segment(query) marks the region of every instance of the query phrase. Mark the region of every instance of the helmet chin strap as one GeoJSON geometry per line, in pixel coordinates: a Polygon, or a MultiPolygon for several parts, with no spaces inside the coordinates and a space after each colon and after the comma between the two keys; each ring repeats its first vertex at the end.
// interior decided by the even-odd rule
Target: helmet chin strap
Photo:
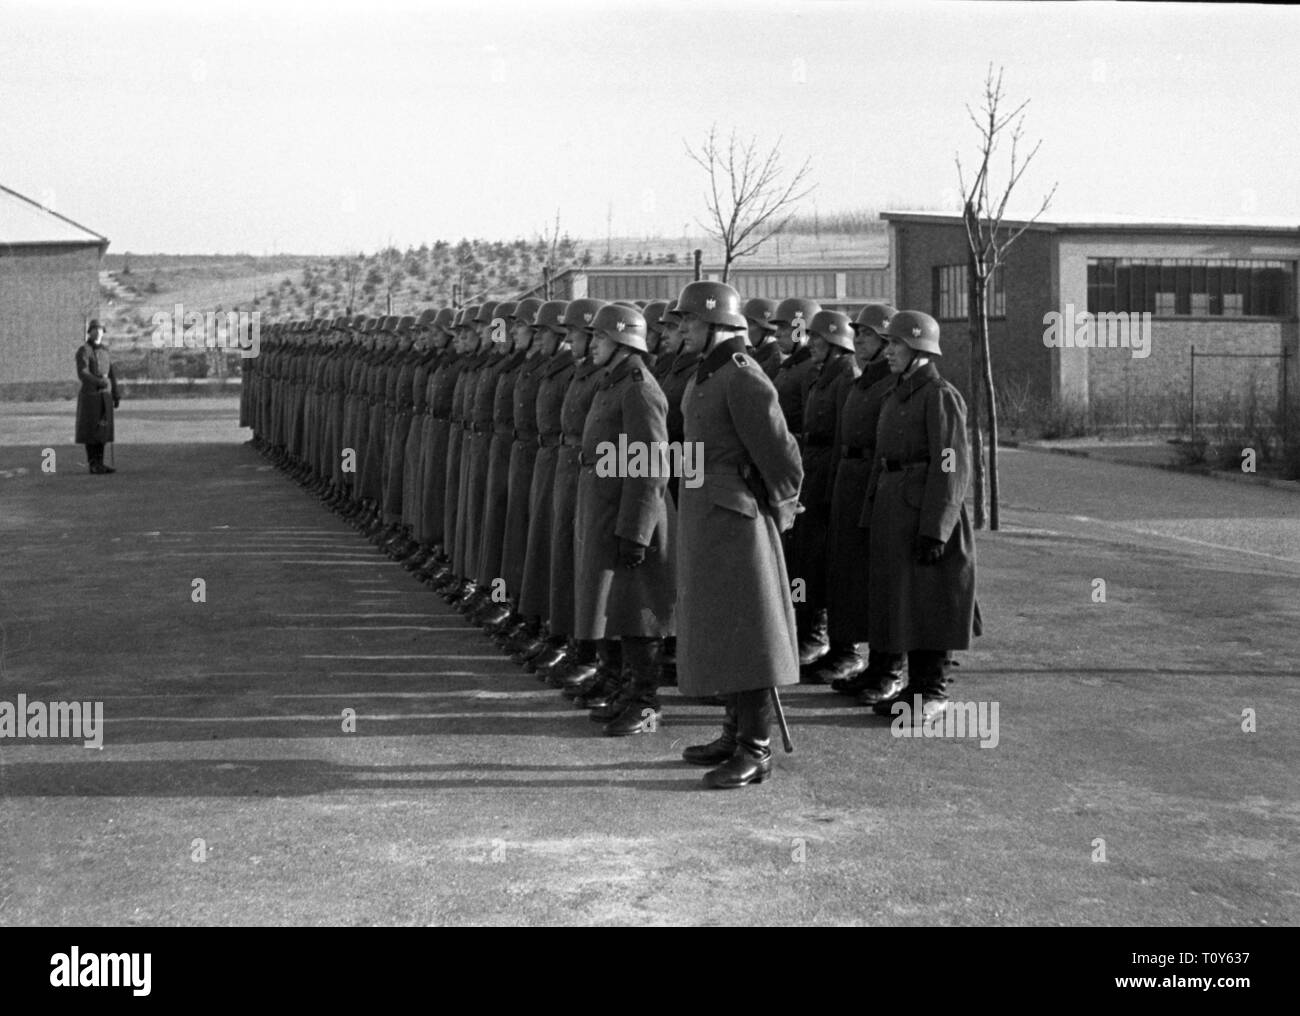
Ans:
{"type": "Polygon", "coordinates": [[[903,377],[909,377],[917,370],[930,362],[929,356],[914,350],[908,366],[903,371],[903,377]]]}

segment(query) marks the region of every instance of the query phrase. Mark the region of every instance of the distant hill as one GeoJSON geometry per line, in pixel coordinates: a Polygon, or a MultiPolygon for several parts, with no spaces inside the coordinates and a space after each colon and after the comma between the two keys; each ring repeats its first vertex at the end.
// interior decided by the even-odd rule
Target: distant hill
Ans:
{"type": "MultiPolygon", "coordinates": [[[[305,317],[389,313],[412,314],[451,303],[455,292],[463,304],[487,298],[506,299],[539,284],[551,251],[546,241],[520,239],[508,242],[480,240],[439,241],[404,250],[394,248],[356,257],[219,255],[107,254],[102,265],[100,313],[115,346],[150,348],[155,312],[172,312],[178,302],[188,311],[261,311],[264,322],[305,317]]],[[[822,262],[882,264],[888,257],[886,225],[869,213],[798,219],[788,232],[772,239],[750,262],[809,264],[822,262]]],[[[702,248],[706,267],[721,262],[719,245],[703,237],[620,237],[597,241],[577,240],[564,236],[554,251],[555,270],[586,264],[689,264],[694,248],[702,248]]]]}

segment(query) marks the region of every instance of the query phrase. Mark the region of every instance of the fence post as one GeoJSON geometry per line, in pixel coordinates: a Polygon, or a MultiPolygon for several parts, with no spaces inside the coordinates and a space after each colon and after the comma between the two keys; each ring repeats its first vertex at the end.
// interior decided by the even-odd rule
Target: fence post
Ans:
{"type": "Polygon", "coordinates": [[[1283,454],[1288,444],[1290,407],[1288,397],[1289,350],[1283,348],[1282,357],[1282,381],[1281,385],[1282,403],[1282,436],[1283,454]]]}
{"type": "Polygon", "coordinates": [[[1191,352],[1190,385],[1190,418],[1191,438],[1194,439],[1196,435],[1196,417],[1195,394],[1195,363],[1196,353],[1195,346],[1191,345],[1191,352]]]}

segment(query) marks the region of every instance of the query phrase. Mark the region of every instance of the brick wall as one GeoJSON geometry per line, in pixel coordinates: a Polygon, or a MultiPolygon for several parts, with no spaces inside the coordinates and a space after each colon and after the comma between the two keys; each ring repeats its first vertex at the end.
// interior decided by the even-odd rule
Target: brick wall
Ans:
{"type": "MultiPolygon", "coordinates": [[[[996,383],[1028,384],[1034,392],[1047,395],[1052,391],[1050,351],[1043,344],[1043,315],[1054,303],[1051,235],[1031,230],[1022,235],[1011,250],[1003,274],[1005,293],[1005,318],[990,318],[990,350],[996,383]]],[[[924,311],[938,318],[937,294],[933,292],[933,267],[967,263],[968,249],[964,227],[958,224],[905,223],[891,223],[891,252],[895,269],[894,289],[898,308],[924,311]]],[[[970,335],[967,321],[939,319],[943,354],[939,367],[944,376],[969,399],[970,335]]]]}
{"type": "Polygon", "coordinates": [[[96,246],[51,245],[24,247],[0,245],[0,384],[75,380],[73,360],[78,345],[84,340],[84,318],[98,316],[100,247],[96,246]]]}
{"type": "MultiPolygon", "coordinates": [[[[1294,316],[1284,320],[1214,316],[1152,317],[1151,322],[1151,352],[1146,358],[1134,358],[1128,348],[1059,350],[1061,362],[1078,371],[1072,382],[1088,404],[1094,426],[1139,426],[1184,424],[1189,414],[1191,347],[1197,348],[1197,416],[1204,421],[1220,405],[1234,405],[1242,413],[1252,397],[1263,412],[1272,413],[1280,408],[1282,359],[1200,359],[1203,353],[1278,354],[1290,350],[1289,399],[1294,406],[1297,397],[1295,356],[1297,328],[1294,316]]],[[[1133,234],[1117,232],[1062,235],[1059,242],[1059,308],[1087,309],[1087,260],[1098,257],[1248,259],[1294,260],[1300,253],[1297,242],[1268,235],[1133,234]]]]}

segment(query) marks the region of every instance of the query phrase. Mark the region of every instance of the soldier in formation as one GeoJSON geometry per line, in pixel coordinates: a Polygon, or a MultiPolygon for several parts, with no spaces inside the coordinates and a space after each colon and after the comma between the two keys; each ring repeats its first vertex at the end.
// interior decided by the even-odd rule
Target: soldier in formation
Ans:
{"type": "Polygon", "coordinates": [[[776,689],[798,682],[824,683],[887,716],[899,701],[918,702],[921,720],[943,711],[952,652],[966,648],[979,623],[974,596],[974,544],[963,501],[970,470],[962,396],[938,374],[939,326],[926,314],[870,304],[855,319],[803,299],[742,301],[725,283],[695,282],[672,300],[606,303],[595,299],[494,301],[406,316],[323,318],[270,325],[259,357],[246,361],[239,418],[254,431],[253,445],[488,634],[512,660],[587,711],[607,736],[653,735],[662,717],[661,687],[678,683],[682,695],[723,705],[723,729],[714,741],[685,749],[685,761],[708,766],[706,787],[741,787],[769,779],[776,689]]]}

